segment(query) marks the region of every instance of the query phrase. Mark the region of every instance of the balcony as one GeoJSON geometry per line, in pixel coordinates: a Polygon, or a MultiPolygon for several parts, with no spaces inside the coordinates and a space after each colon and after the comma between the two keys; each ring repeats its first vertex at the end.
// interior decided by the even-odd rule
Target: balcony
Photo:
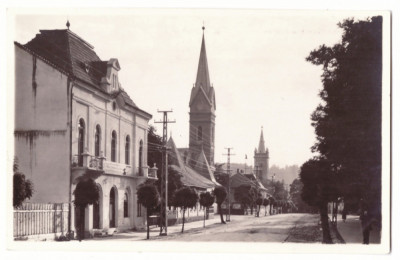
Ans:
{"type": "Polygon", "coordinates": [[[137,167],[135,172],[131,165],[128,165],[115,162],[107,161],[104,156],[97,157],[95,156],[91,156],[87,151],[81,155],[74,155],[72,159],[72,169],[74,177],[78,177],[83,175],[89,172],[97,172],[102,175],[103,173],[123,176],[127,176],[153,179],[157,179],[157,168],[155,165],[151,168],[147,166],[141,167],[137,167]]]}

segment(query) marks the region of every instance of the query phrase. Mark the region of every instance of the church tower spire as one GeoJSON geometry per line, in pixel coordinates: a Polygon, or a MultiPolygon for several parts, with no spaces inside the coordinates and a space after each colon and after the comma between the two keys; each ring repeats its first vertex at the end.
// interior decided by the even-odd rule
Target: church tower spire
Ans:
{"type": "Polygon", "coordinates": [[[261,133],[259,143],[258,149],[258,153],[265,153],[265,143],[263,135],[263,127],[261,127],[261,133]]]}
{"type": "Polygon", "coordinates": [[[267,177],[269,169],[269,152],[267,148],[265,147],[265,143],[263,133],[263,127],[261,127],[261,133],[258,148],[259,149],[255,149],[254,154],[254,165],[258,170],[256,174],[258,178],[263,184],[267,184],[267,181],[268,177],[267,177]]]}
{"type": "Polygon", "coordinates": [[[204,32],[205,28],[203,24],[203,30],[201,46],[197,72],[196,81],[191,91],[191,95],[189,104],[190,110],[189,150],[190,150],[191,157],[196,156],[203,150],[209,165],[214,165],[214,144],[215,122],[215,114],[216,106],[214,89],[210,82],[210,78],[209,74],[204,32]]]}
{"type": "Polygon", "coordinates": [[[210,81],[206,51],[204,33],[205,28],[204,26],[202,27],[203,31],[203,32],[201,48],[199,60],[197,74],[195,86],[198,87],[202,87],[205,92],[208,93],[210,86],[210,81]]]}

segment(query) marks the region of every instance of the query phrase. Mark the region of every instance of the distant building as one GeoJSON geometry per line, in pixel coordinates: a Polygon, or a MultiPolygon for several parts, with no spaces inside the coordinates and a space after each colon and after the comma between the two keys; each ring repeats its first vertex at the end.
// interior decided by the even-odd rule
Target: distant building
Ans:
{"type": "Polygon", "coordinates": [[[254,170],[257,177],[265,186],[266,184],[268,179],[269,163],[269,153],[268,148],[265,147],[265,143],[263,135],[263,129],[261,129],[261,133],[258,148],[259,149],[255,148],[254,155],[254,170]]]}
{"type": "MultiPolygon", "coordinates": [[[[78,182],[86,178],[93,178],[100,189],[100,199],[98,204],[88,206],[85,211],[85,233],[92,233],[93,229],[106,229],[114,227],[120,230],[145,227],[145,211],[137,201],[136,191],[139,184],[150,178],[157,178],[153,168],[150,172],[147,163],[147,139],[148,123],[152,116],[138,107],[132,100],[122,87],[119,78],[121,67],[117,59],[101,60],[94,51],[94,47],[68,29],[64,30],[41,30],[39,34],[26,44],[15,43],[15,154],[19,158],[20,169],[34,183],[35,191],[29,202],[42,203],[72,203],[74,199],[73,193],[78,182]]],[[[75,230],[75,211],[72,205],[70,212],[71,216],[70,229],[75,230]]]]}

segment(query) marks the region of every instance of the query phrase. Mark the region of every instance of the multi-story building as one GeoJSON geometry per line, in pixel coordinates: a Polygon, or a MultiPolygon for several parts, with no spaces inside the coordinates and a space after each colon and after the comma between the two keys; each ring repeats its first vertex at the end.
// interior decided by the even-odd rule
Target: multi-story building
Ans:
{"type": "Polygon", "coordinates": [[[120,230],[145,227],[145,211],[137,202],[136,190],[139,185],[149,178],[156,178],[155,168],[149,170],[147,163],[147,139],[148,123],[152,116],[138,107],[122,87],[119,78],[121,67],[117,59],[101,60],[95,52],[94,47],[71,31],[67,23],[68,29],[62,30],[42,30],[32,40],[25,44],[15,43],[15,154],[18,158],[20,170],[34,183],[35,191],[29,202],[44,203],[67,203],[71,204],[69,223],[70,229],[74,231],[76,223],[73,204],[75,187],[80,180],[87,178],[94,179],[100,191],[100,198],[98,204],[88,206],[85,211],[85,230],[90,232],[94,229],[106,229],[115,227],[120,230]]]}

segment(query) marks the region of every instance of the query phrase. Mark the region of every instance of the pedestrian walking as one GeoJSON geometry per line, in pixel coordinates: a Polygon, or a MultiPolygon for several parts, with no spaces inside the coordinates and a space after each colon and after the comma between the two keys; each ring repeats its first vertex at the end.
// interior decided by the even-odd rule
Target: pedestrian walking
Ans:
{"type": "Polygon", "coordinates": [[[347,217],[347,210],[344,208],[342,212],[342,221],[345,222],[347,217]]]}

